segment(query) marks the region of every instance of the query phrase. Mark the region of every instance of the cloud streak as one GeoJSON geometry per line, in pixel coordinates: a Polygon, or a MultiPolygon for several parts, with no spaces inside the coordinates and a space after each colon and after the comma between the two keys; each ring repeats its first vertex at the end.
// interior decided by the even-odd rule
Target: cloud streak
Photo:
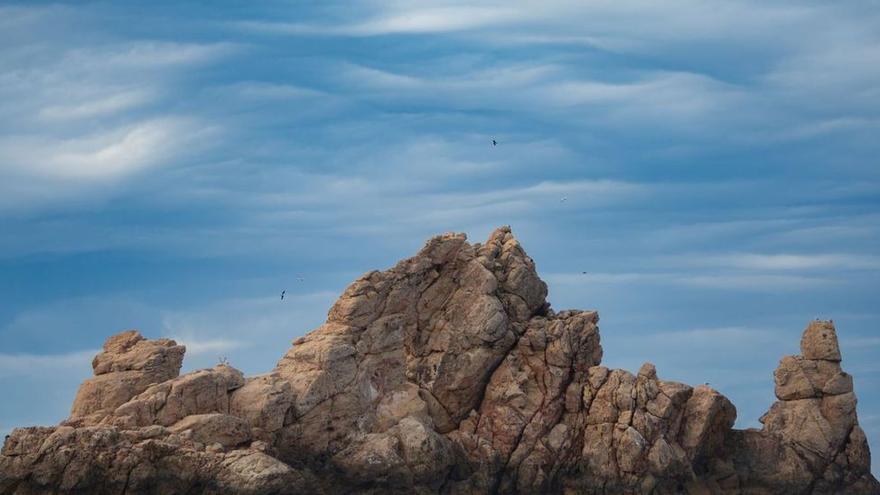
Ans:
{"type": "Polygon", "coordinates": [[[92,358],[98,351],[93,349],[60,354],[12,354],[4,353],[0,354],[0,379],[13,377],[32,376],[37,374],[78,372],[89,368],[92,358]]]}

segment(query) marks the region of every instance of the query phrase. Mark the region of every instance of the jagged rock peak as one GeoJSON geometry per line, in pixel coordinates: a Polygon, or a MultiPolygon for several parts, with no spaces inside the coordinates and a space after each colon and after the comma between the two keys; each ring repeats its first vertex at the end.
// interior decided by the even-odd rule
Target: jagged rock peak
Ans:
{"type": "Polygon", "coordinates": [[[502,493],[666,494],[691,493],[880,493],[880,486],[871,475],[867,440],[858,425],[852,377],[843,371],[833,323],[813,321],[804,332],[800,356],[783,357],[775,376],[777,401],[763,418],[762,430],[733,430],[737,410],[727,398],[705,384],[695,387],[659,378],[655,366],[646,362],[636,373],[603,367],[596,311],[552,311],[546,300],[547,287],[508,226],[495,230],[484,244],[470,244],[463,233],[432,237],[417,254],[384,271],[370,271],[352,283],[330,309],[325,323],[297,340],[269,373],[248,378],[227,365],[178,375],[185,348],[168,339],[148,340],[133,330],[111,337],[93,363],[95,375],[81,385],[70,418],[57,427],[16,428],[0,452],[0,495],[44,493],[292,494],[297,493],[420,493],[465,494],[502,493]]]}

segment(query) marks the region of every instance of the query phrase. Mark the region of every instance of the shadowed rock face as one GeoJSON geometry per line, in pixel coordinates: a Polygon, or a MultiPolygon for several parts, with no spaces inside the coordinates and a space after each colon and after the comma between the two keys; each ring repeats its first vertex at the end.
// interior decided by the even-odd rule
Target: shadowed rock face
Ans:
{"type": "Polygon", "coordinates": [[[0,459],[0,494],[70,493],[267,494],[302,493],[655,493],[880,493],[880,484],[869,474],[870,459],[866,439],[857,422],[852,377],[842,371],[835,329],[830,322],[813,321],[804,332],[800,356],[784,357],[775,373],[777,401],[763,418],[763,430],[733,430],[736,408],[717,391],[659,379],[653,365],[646,363],[636,374],[602,367],[597,313],[590,311],[552,311],[545,299],[548,290],[509,228],[500,228],[483,244],[468,244],[463,234],[447,234],[431,239],[418,254],[383,272],[368,272],[345,290],[322,326],[296,341],[270,373],[248,378],[226,365],[178,376],[184,349],[171,340],[146,340],[133,330],[110,338],[94,362],[95,376],[82,384],[69,419],[56,427],[17,428],[6,440],[0,459]]]}

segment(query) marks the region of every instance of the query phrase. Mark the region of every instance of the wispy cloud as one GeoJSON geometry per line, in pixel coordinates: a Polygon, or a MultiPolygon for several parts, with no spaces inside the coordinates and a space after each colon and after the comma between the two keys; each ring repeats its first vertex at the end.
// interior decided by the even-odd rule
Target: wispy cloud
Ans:
{"type": "Polygon", "coordinates": [[[121,129],[88,135],[72,139],[58,139],[22,136],[3,138],[0,142],[0,151],[7,160],[5,170],[20,176],[29,176],[46,179],[97,180],[119,178],[155,165],[167,164],[170,159],[182,151],[205,137],[206,133],[211,132],[210,128],[200,127],[198,123],[179,118],[166,118],[141,122],[121,129]]]}
{"type": "Polygon", "coordinates": [[[688,267],[737,268],[758,271],[795,271],[833,269],[854,270],[875,270],[880,269],[880,257],[863,254],[820,253],[814,254],[790,254],[786,253],[776,254],[748,253],[714,254],[700,253],[692,253],[671,257],[663,257],[661,263],[688,267]]]}
{"type": "Polygon", "coordinates": [[[741,273],[712,273],[688,271],[684,272],[646,272],[567,274],[552,273],[543,277],[552,283],[570,285],[595,284],[599,286],[606,285],[665,285],[686,286],[711,289],[753,292],[803,291],[836,285],[840,285],[843,281],[830,277],[741,273]]]}
{"type": "Polygon", "coordinates": [[[737,290],[750,290],[760,292],[783,290],[801,291],[826,286],[839,284],[842,282],[832,278],[788,275],[742,274],[706,274],[680,277],[676,280],[681,283],[698,287],[737,290]]]}
{"type": "Polygon", "coordinates": [[[89,369],[91,365],[91,360],[99,350],[85,350],[68,353],[58,354],[12,354],[0,353],[0,378],[19,376],[42,375],[52,373],[66,373],[89,369]]]}
{"type": "Polygon", "coordinates": [[[312,98],[325,95],[323,92],[313,89],[290,84],[281,84],[259,81],[243,81],[226,86],[216,87],[211,90],[222,93],[227,91],[245,99],[266,100],[279,100],[312,98]]]}
{"type": "Polygon", "coordinates": [[[204,44],[154,41],[135,41],[98,47],[76,48],[66,53],[59,63],[62,68],[76,69],[75,72],[88,73],[127,69],[141,70],[180,67],[216,62],[222,58],[242,50],[242,46],[231,43],[220,43],[204,44]]]}
{"type": "Polygon", "coordinates": [[[233,365],[249,373],[262,372],[268,369],[286,350],[294,339],[315,328],[323,322],[330,307],[338,294],[334,292],[297,292],[295,287],[291,287],[282,302],[278,296],[276,281],[266,280],[268,297],[242,297],[226,298],[213,303],[180,310],[161,309],[161,333],[187,346],[185,368],[190,369],[216,364],[219,356],[227,357],[233,365]]]}
{"type": "Polygon", "coordinates": [[[876,90],[872,90],[878,64],[864,63],[877,57],[880,39],[870,27],[878,16],[845,8],[797,4],[776,5],[747,1],[729,3],[722,7],[686,0],[660,5],[652,3],[578,2],[561,0],[542,3],[540,8],[526,1],[491,2],[475,7],[452,1],[435,1],[416,5],[394,2],[370,5],[354,10],[355,14],[315,22],[249,21],[232,23],[239,29],[266,34],[308,36],[341,36],[430,35],[457,37],[468,43],[507,46],[554,43],[576,43],[604,50],[652,56],[659,65],[678,66],[679,51],[689,50],[703,57],[701,47],[735,46],[745,54],[763,52],[764,64],[753,64],[745,76],[726,80],[708,72],[681,70],[649,70],[594,74],[566,65],[564,53],[556,57],[554,73],[525,84],[513,84],[518,91],[495,94],[487,90],[494,86],[490,74],[472,78],[443,74],[444,67],[422,62],[421,75],[362,66],[348,72],[366,88],[395,88],[410,99],[417,95],[429,100],[441,90],[447,103],[474,108],[487,101],[499,107],[533,107],[546,112],[549,106],[590,105],[593,118],[581,116],[590,125],[600,119],[630,128],[637,125],[702,134],[711,133],[737,143],[760,143],[809,139],[844,128],[863,131],[877,126],[873,119],[863,116],[864,108],[875,108],[876,90]],[[834,114],[831,118],[821,112],[802,113],[791,120],[789,104],[827,111],[830,105],[847,108],[849,115],[834,114]],[[815,98],[817,94],[846,96],[847,102],[838,105],[839,98],[815,98]]]}
{"type": "Polygon", "coordinates": [[[56,105],[43,107],[39,111],[39,118],[47,120],[64,120],[81,119],[113,114],[140,106],[152,101],[153,96],[149,91],[133,89],[120,92],[106,96],[101,96],[93,100],[70,104],[63,103],[56,105]]]}
{"type": "Polygon", "coordinates": [[[240,21],[232,23],[235,27],[250,31],[279,35],[323,35],[346,36],[372,36],[394,34],[427,34],[463,31],[521,20],[525,17],[525,13],[509,6],[485,7],[454,5],[438,5],[391,10],[377,15],[370,20],[345,24],[313,24],[293,22],[263,21],[240,21]]]}
{"type": "MultiPolygon", "coordinates": [[[[207,124],[196,115],[186,115],[169,108],[164,98],[176,84],[180,74],[229,56],[239,50],[238,46],[228,43],[202,44],[147,41],[124,41],[99,45],[60,47],[12,43],[0,51],[6,69],[0,77],[0,163],[1,192],[0,209],[22,211],[31,207],[64,202],[77,197],[103,197],[108,191],[96,195],[95,183],[119,180],[153,167],[172,165],[216,139],[217,124],[207,124]]],[[[51,18],[62,13],[51,9],[42,14],[51,18]]]]}
{"type": "Polygon", "coordinates": [[[479,30],[479,34],[493,34],[504,28],[518,34],[542,34],[563,37],[585,32],[612,33],[628,32],[631,38],[661,41],[696,38],[709,39],[734,36],[738,39],[751,37],[760,32],[759,27],[768,28],[777,23],[797,20],[811,13],[808,9],[791,6],[772,6],[748,2],[737,2],[718,8],[687,0],[661,6],[651,2],[638,2],[622,5],[616,2],[603,1],[586,3],[567,0],[554,0],[542,3],[539,8],[528,0],[485,2],[478,6],[465,5],[457,1],[436,1],[419,3],[391,2],[377,4],[375,9],[360,14],[370,17],[367,21],[342,19],[332,23],[246,21],[233,23],[238,28],[271,34],[288,35],[326,35],[371,36],[395,34],[410,34],[469,33],[479,30]]]}
{"type": "Polygon", "coordinates": [[[173,335],[169,337],[178,343],[185,346],[187,355],[196,356],[210,353],[211,354],[221,353],[232,350],[246,347],[249,343],[234,340],[224,339],[201,340],[190,336],[183,336],[173,335]]]}

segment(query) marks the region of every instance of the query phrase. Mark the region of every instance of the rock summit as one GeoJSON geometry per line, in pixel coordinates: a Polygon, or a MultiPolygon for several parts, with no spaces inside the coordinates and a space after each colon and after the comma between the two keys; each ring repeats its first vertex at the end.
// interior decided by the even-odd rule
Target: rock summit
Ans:
{"type": "Polygon", "coordinates": [[[605,494],[737,494],[880,493],[880,486],[870,473],[870,456],[865,435],[858,423],[852,377],[843,371],[835,328],[830,322],[812,321],[803,334],[800,356],[783,357],[775,374],[777,400],[762,418],[763,429],[733,430],[737,410],[728,399],[705,384],[695,387],[659,378],[656,368],[647,362],[636,373],[603,367],[596,311],[553,311],[546,300],[547,286],[508,227],[495,230],[485,244],[469,244],[462,233],[434,236],[418,254],[385,271],[371,271],[352,283],[330,309],[326,323],[296,341],[271,372],[249,378],[227,364],[179,375],[185,348],[168,339],[149,340],[132,330],[110,337],[93,362],[94,376],[80,386],[69,417],[58,426],[17,428],[6,438],[0,457],[0,494],[333,494],[338,493],[503,494],[510,493],[605,494]]]}

